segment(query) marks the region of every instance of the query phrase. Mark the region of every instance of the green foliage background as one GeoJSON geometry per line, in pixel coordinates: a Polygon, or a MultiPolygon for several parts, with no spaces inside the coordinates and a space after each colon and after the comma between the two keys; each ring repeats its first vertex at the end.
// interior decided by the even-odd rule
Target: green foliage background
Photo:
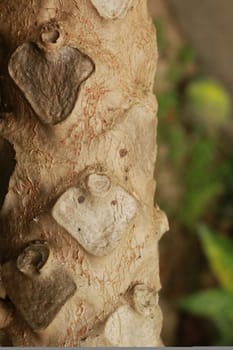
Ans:
{"type": "Polygon", "coordinates": [[[233,150],[232,143],[233,133],[231,129],[232,117],[232,105],[230,96],[221,84],[205,73],[197,61],[195,53],[189,45],[184,44],[171,59],[167,53],[169,44],[166,34],[166,26],[162,19],[157,19],[155,23],[157,30],[160,59],[166,60],[167,68],[163,77],[166,82],[165,87],[155,90],[159,105],[159,145],[165,145],[167,150],[167,162],[176,186],[179,190],[179,196],[174,200],[169,200],[158,193],[156,200],[167,213],[170,221],[189,237],[197,236],[204,256],[210,272],[216,280],[216,288],[198,289],[198,276],[192,276],[197,280],[191,293],[178,300],[176,304],[178,309],[211,321],[216,329],[216,333],[212,340],[212,345],[233,345],[233,240],[232,236],[233,222],[233,150]]]}

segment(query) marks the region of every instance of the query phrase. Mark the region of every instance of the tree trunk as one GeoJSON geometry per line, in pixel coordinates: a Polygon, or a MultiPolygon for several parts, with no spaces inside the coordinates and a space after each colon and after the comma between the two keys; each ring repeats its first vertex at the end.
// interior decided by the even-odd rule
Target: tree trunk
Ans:
{"type": "Polygon", "coordinates": [[[158,304],[158,292],[160,288],[158,258],[158,241],[167,228],[166,216],[154,204],[155,183],[153,177],[156,152],[156,102],[152,92],[157,56],[155,35],[152,22],[149,17],[145,0],[1,0],[0,5],[0,72],[1,106],[0,133],[7,147],[11,146],[11,157],[15,154],[16,164],[9,180],[1,212],[0,252],[1,256],[0,325],[14,346],[160,346],[161,314],[158,304]]]}

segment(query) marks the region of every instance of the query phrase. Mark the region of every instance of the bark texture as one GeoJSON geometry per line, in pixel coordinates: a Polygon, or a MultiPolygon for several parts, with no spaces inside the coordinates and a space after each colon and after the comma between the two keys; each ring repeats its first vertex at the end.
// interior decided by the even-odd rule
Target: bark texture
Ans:
{"type": "Polygon", "coordinates": [[[149,17],[145,0],[1,0],[0,5],[0,104],[0,134],[6,144],[12,144],[16,155],[16,165],[1,210],[0,254],[1,258],[0,281],[0,328],[4,330],[14,346],[159,346],[162,317],[158,302],[158,292],[160,288],[158,257],[158,241],[167,228],[166,216],[154,204],[154,166],[156,154],[156,115],[157,105],[152,91],[157,58],[156,38],[152,22],[149,17]]]}

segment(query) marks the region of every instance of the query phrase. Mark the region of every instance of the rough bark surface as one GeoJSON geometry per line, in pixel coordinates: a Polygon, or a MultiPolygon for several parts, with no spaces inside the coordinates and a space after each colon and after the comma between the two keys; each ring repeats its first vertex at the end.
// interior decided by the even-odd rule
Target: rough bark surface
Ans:
{"type": "Polygon", "coordinates": [[[158,292],[160,288],[158,257],[158,241],[167,228],[166,216],[154,204],[154,166],[156,154],[156,114],[157,106],[152,90],[157,59],[156,39],[152,22],[149,17],[145,0],[42,0],[1,0],[0,5],[0,90],[0,136],[13,146],[16,156],[16,165],[1,209],[0,254],[0,328],[4,330],[14,346],[159,346],[162,317],[158,302],[158,292]]]}

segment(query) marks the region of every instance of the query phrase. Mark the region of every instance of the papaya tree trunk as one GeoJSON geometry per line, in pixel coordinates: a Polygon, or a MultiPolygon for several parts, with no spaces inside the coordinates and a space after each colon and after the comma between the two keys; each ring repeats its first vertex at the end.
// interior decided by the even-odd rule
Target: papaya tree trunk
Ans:
{"type": "Polygon", "coordinates": [[[156,115],[157,105],[152,92],[157,56],[155,32],[144,0],[1,0],[0,5],[0,133],[3,143],[10,147],[12,160],[15,154],[15,163],[8,172],[8,180],[1,208],[0,254],[1,258],[0,281],[0,326],[14,346],[161,346],[160,335],[162,319],[158,301],[158,292],[160,288],[158,257],[158,241],[167,228],[166,216],[154,204],[154,166],[156,154],[156,115]]]}

